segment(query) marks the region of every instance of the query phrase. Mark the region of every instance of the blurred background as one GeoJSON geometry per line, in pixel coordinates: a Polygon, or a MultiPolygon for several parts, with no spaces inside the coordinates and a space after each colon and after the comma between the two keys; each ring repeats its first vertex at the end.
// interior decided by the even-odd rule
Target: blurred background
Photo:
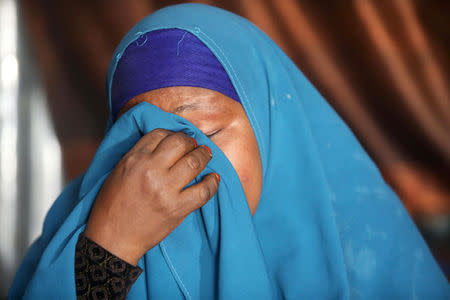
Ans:
{"type": "Polygon", "coordinates": [[[348,124],[378,166],[385,180],[398,194],[421,231],[439,263],[449,277],[450,271],[450,100],[449,93],[450,1],[404,0],[343,0],[339,1],[295,0],[162,1],[152,0],[39,0],[0,0],[0,299],[5,298],[16,269],[31,242],[39,235],[46,212],[65,184],[86,170],[103,136],[107,114],[105,91],[106,70],[115,47],[127,31],[138,21],[153,11],[167,5],[186,2],[201,2],[224,8],[249,19],[269,35],[292,59],[348,124]]]}

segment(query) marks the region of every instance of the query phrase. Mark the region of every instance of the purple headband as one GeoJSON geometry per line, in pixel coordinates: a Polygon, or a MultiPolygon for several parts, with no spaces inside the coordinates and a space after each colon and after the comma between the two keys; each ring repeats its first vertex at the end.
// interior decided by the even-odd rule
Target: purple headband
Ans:
{"type": "Polygon", "coordinates": [[[194,35],[184,30],[178,29],[162,29],[145,33],[127,47],[117,65],[112,82],[111,99],[112,112],[114,120],[122,107],[128,100],[142,93],[165,87],[178,86],[187,86],[207,88],[221,93],[241,103],[228,75],[220,62],[207,46],[194,35]]]}

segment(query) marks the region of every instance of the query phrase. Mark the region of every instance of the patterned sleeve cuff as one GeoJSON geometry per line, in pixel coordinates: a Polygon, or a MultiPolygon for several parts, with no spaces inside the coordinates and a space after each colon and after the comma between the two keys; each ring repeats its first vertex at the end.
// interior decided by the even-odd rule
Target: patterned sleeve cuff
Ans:
{"type": "Polygon", "coordinates": [[[125,299],[128,292],[143,270],[139,266],[134,266],[114,255],[84,235],[84,232],[79,235],[76,247],[75,258],[75,279],[77,299],[125,299]]]}

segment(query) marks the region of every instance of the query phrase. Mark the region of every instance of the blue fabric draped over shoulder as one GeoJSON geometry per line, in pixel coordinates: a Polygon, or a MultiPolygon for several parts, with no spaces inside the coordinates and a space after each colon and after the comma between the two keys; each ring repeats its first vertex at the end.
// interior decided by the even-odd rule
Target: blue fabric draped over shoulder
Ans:
{"type": "Polygon", "coordinates": [[[79,235],[84,229],[90,209],[102,184],[115,165],[142,135],[158,127],[186,133],[212,149],[213,157],[204,170],[189,185],[199,182],[206,173],[218,172],[222,179],[217,193],[206,205],[190,214],[174,231],[142,257],[138,264],[144,271],[129,291],[128,299],[313,299],[450,299],[450,287],[419,232],[398,197],[384,181],[379,171],[346,124],[289,58],[259,29],[243,18],[221,9],[201,4],[181,4],[160,9],[139,22],[123,39],[114,53],[107,75],[107,95],[110,102],[111,84],[116,65],[126,47],[145,32],[167,28],[178,28],[191,32],[207,45],[223,65],[237,92],[257,138],[263,166],[263,188],[260,203],[254,217],[250,212],[241,183],[233,167],[222,151],[196,127],[184,118],[163,111],[154,105],[144,102],[132,108],[114,122],[110,116],[105,136],[88,170],[68,185],[54,203],[46,218],[42,233],[29,250],[17,273],[9,295],[11,299],[75,299],[74,264],[75,246],[79,235]]]}

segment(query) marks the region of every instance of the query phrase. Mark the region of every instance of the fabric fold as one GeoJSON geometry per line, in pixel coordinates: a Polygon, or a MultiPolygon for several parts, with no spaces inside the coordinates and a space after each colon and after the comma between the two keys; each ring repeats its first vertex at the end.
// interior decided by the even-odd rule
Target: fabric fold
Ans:
{"type": "Polygon", "coordinates": [[[124,50],[146,32],[167,28],[178,28],[192,33],[208,47],[224,67],[240,99],[257,139],[263,167],[263,186],[259,206],[252,218],[238,174],[222,151],[196,127],[184,118],[165,112],[153,105],[144,102],[134,107],[115,121],[110,113],[104,139],[86,173],[68,186],[56,201],[47,217],[41,238],[32,246],[18,271],[10,292],[10,298],[56,298],[75,299],[73,265],[76,240],[85,225],[88,214],[99,188],[120,158],[144,134],[157,127],[183,132],[212,148],[213,158],[190,186],[210,172],[218,172],[222,179],[217,193],[206,205],[187,216],[183,222],[157,246],[146,253],[138,263],[144,271],[128,293],[128,299],[154,298],[159,299],[445,299],[450,298],[450,287],[420,233],[395,193],[384,181],[378,169],[346,124],[305,76],[274,42],[247,20],[221,9],[201,4],[182,4],[163,8],[143,19],[128,32],[115,51],[108,70],[106,87],[109,106],[111,110],[111,86],[115,70],[124,50]]]}
{"type": "MultiPolygon", "coordinates": [[[[236,298],[246,290],[248,285],[257,284],[252,292],[245,294],[260,299],[272,299],[271,285],[259,244],[254,229],[251,216],[239,178],[231,164],[220,149],[197,128],[184,118],[165,112],[153,105],[143,102],[134,107],[119,119],[105,137],[81,182],[79,194],[65,195],[65,205],[76,205],[54,235],[43,252],[38,265],[26,289],[24,298],[34,298],[38,295],[45,298],[73,298],[75,291],[73,268],[75,254],[74,249],[79,234],[84,230],[91,207],[101,186],[122,156],[145,134],[157,128],[163,128],[174,131],[181,131],[197,140],[199,144],[206,144],[213,150],[213,157],[206,167],[188,186],[199,182],[203,176],[211,172],[220,172],[221,176],[220,188],[217,194],[200,209],[192,213],[167,237],[144,256],[138,264],[145,271],[132,287],[130,294],[134,293],[156,297],[182,296],[187,299],[212,299],[217,297],[217,290],[227,291],[220,298],[236,298]],[[236,281],[225,280],[220,284],[221,278],[228,277],[230,272],[219,267],[228,265],[234,266],[233,271],[236,275],[236,281]],[[259,276],[241,278],[250,268],[259,276]],[[166,272],[156,272],[154,265],[166,268],[166,272]],[[59,284],[54,288],[47,288],[55,279],[59,284]],[[176,288],[172,290],[168,289],[171,283],[176,288]],[[59,273],[68,275],[55,278],[59,273]],[[150,292],[146,291],[148,286],[153,287],[150,292]]],[[[13,288],[10,295],[16,295],[13,288]]]]}

